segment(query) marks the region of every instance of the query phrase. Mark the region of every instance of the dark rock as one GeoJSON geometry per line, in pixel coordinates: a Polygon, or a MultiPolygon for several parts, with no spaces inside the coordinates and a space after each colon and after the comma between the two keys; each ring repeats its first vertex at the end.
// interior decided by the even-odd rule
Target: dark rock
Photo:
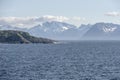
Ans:
{"type": "Polygon", "coordinates": [[[7,30],[1,30],[0,33],[0,43],[54,43],[54,40],[52,40],[44,38],[40,38],[32,36],[28,33],[26,32],[21,31],[7,30]]]}

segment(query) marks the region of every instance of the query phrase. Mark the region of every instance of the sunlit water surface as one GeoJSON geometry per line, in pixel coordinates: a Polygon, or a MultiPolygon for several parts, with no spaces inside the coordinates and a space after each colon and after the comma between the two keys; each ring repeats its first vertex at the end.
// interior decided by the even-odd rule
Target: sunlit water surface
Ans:
{"type": "Polygon", "coordinates": [[[68,42],[57,44],[0,44],[0,80],[120,80],[120,41],[79,41],[77,42],[68,42]]]}

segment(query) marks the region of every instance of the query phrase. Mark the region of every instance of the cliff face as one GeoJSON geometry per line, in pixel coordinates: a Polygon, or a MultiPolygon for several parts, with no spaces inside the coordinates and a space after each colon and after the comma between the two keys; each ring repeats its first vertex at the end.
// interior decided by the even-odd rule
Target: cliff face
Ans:
{"type": "Polygon", "coordinates": [[[0,33],[0,43],[53,43],[54,41],[49,39],[43,38],[38,38],[30,35],[29,33],[20,31],[6,30],[1,30],[0,33]]]}

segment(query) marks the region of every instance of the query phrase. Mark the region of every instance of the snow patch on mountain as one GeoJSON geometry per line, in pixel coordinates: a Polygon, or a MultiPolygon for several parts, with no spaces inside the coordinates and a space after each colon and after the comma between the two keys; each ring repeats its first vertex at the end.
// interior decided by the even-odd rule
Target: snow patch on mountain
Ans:
{"type": "Polygon", "coordinates": [[[61,31],[67,30],[70,28],[63,26],[65,27],[62,27],[63,30],[61,31]]]}
{"type": "Polygon", "coordinates": [[[112,32],[116,30],[117,28],[117,27],[105,26],[104,28],[103,26],[103,31],[106,32],[112,32]]]}
{"type": "Polygon", "coordinates": [[[113,36],[115,40],[118,37],[120,36],[117,34],[120,34],[120,25],[111,23],[97,23],[93,25],[89,24],[88,25],[84,25],[84,24],[79,27],[74,26],[74,25],[63,22],[53,21],[50,22],[47,22],[41,23],[37,25],[32,27],[33,28],[20,28],[9,25],[6,25],[0,24],[0,30],[18,30],[28,32],[32,35],[35,36],[40,37],[44,37],[54,39],[71,40],[82,39],[84,35],[84,38],[88,39],[89,38],[93,38],[93,36],[95,40],[97,36],[97,39],[104,39],[102,38],[106,39],[104,38],[109,39],[111,36],[111,40],[113,36]]]}

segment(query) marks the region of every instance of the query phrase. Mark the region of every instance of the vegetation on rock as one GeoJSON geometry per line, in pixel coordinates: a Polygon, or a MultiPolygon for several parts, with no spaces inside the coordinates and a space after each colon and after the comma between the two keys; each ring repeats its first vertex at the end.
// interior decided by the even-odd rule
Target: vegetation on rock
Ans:
{"type": "Polygon", "coordinates": [[[53,40],[52,40],[44,38],[38,38],[30,35],[29,33],[21,31],[7,30],[1,30],[0,33],[0,43],[52,43],[55,41],[53,40]]]}

